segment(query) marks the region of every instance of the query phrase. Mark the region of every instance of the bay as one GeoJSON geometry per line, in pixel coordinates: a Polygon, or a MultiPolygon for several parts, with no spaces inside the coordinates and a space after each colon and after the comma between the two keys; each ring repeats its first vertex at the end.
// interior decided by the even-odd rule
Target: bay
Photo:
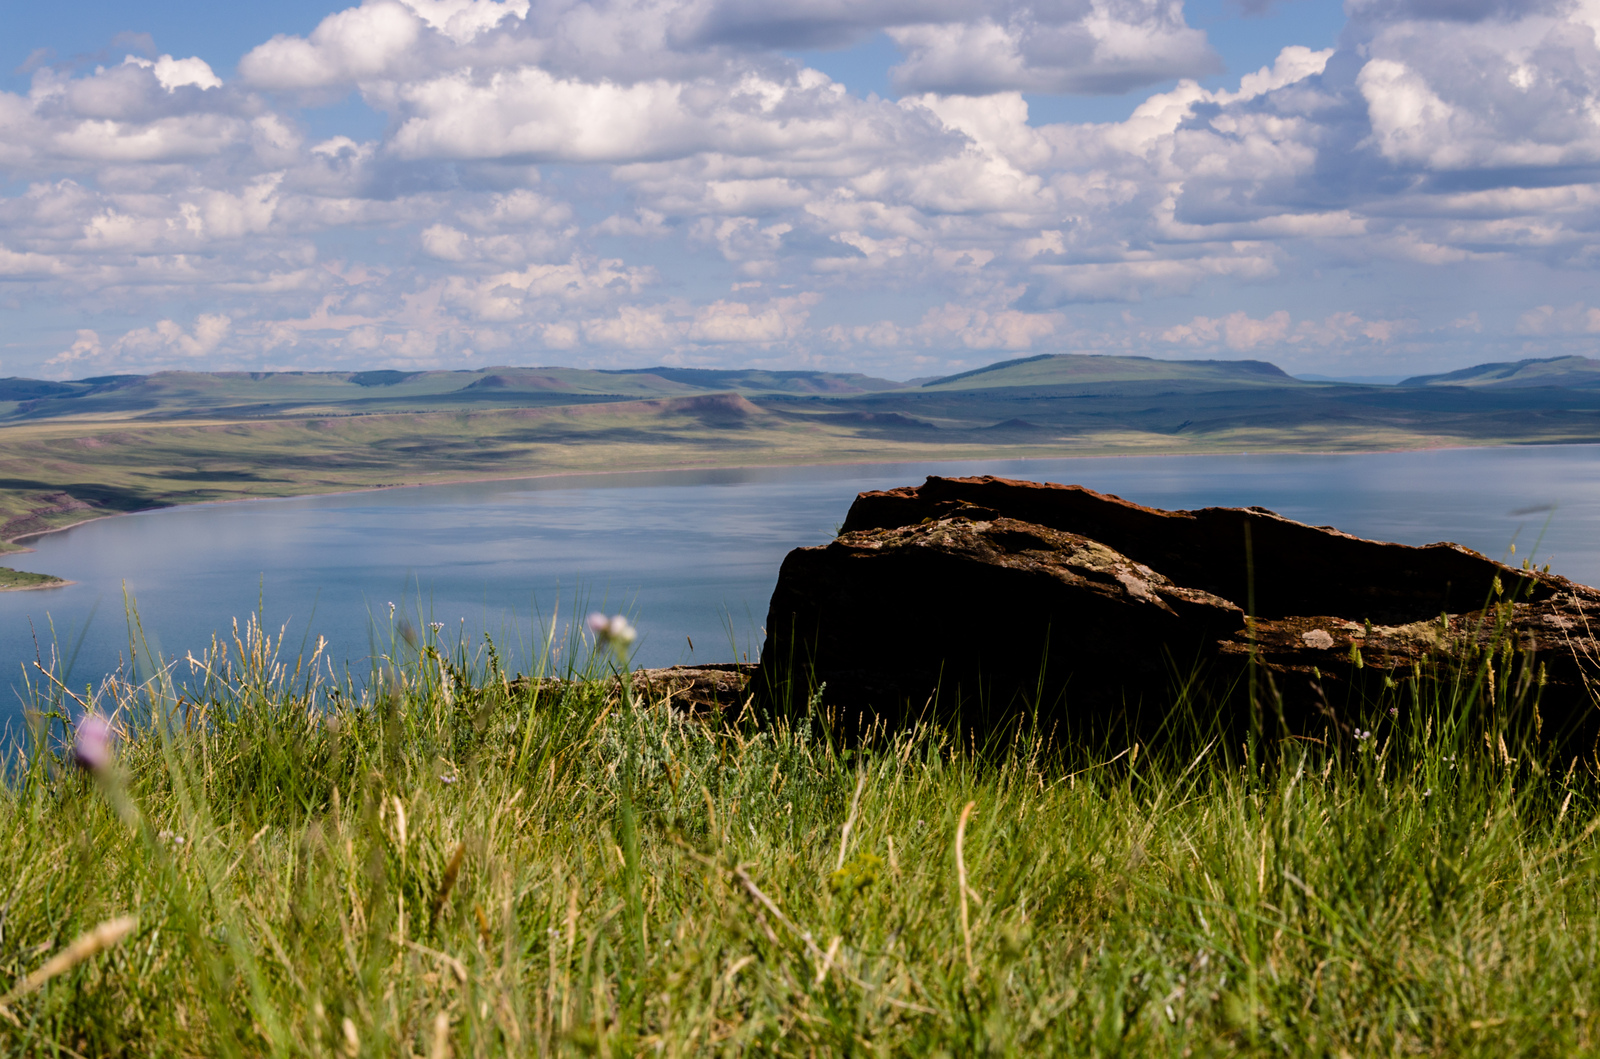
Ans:
{"type": "Polygon", "coordinates": [[[651,666],[757,657],[768,599],[787,550],[828,541],[858,491],[919,483],[929,474],[991,474],[1079,484],[1163,508],[1260,505],[1302,521],[1411,545],[1451,539],[1500,559],[1533,557],[1579,582],[1600,583],[1600,446],[1579,445],[1336,455],[1252,455],[980,461],[677,471],[514,480],[173,508],[92,522],[33,540],[33,552],[5,557],[5,565],[63,576],[77,583],[60,589],[0,594],[0,720],[18,717],[26,672],[56,652],[57,670],[74,688],[97,680],[129,657],[131,604],[151,654],[180,659],[256,612],[292,657],[321,635],[337,668],[364,679],[402,618],[448,642],[490,634],[512,670],[527,669],[550,629],[562,645],[574,619],[591,610],[629,613],[641,631],[636,661],[651,666]]]}

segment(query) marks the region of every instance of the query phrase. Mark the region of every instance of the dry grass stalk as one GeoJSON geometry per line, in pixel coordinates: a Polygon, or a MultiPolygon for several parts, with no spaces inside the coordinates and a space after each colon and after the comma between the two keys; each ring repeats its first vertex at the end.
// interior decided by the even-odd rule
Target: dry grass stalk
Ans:
{"type": "Polygon", "coordinates": [[[443,873],[439,889],[432,902],[429,915],[429,925],[431,929],[456,882],[466,851],[466,844],[462,841],[457,846],[443,873]]]}
{"type": "Polygon", "coordinates": [[[976,970],[973,958],[969,916],[968,895],[969,890],[963,852],[964,838],[966,826],[975,808],[975,801],[969,801],[961,812],[956,833],[955,850],[957,865],[961,921],[966,961],[970,974],[975,975],[976,970]]]}
{"type": "Polygon", "coordinates": [[[841,832],[840,846],[835,871],[842,870],[846,856],[849,837],[857,816],[861,796],[867,779],[864,769],[859,775],[849,813],[841,832]]]}
{"type": "Polygon", "coordinates": [[[66,948],[20,982],[0,1000],[0,1007],[36,990],[53,978],[68,971],[97,954],[119,943],[137,927],[137,916],[124,916],[103,922],[73,940],[66,948]]]}

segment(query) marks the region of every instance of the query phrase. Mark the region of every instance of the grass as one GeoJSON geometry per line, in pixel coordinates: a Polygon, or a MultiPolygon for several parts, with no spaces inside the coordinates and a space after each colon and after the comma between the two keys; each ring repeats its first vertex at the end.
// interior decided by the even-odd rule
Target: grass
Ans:
{"type": "Polygon", "coordinates": [[[21,590],[65,585],[67,582],[57,576],[15,570],[7,567],[0,567],[0,591],[21,590]]]}
{"type": "Polygon", "coordinates": [[[1053,741],[1024,727],[986,747],[926,727],[839,747],[801,709],[771,723],[684,718],[668,704],[624,694],[595,667],[561,681],[510,681],[489,646],[395,647],[366,694],[313,659],[293,662],[252,622],[193,664],[186,692],[170,667],[141,682],[115,677],[82,692],[41,681],[33,740],[15,753],[0,803],[0,1053],[19,1055],[344,1055],[1059,1054],[1110,1055],[1317,1054],[1556,1055],[1600,1048],[1600,801],[1591,762],[1553,762],[1478,703],[1472,682],[1401,683],[1390,702],[1372,704],[1368,740],[1221,746],[1200,726],[1159,748],[1053,741]],[[92,706],[124,731],[115,766],[93,777],[64,757],[62,720],[92,706]]]}

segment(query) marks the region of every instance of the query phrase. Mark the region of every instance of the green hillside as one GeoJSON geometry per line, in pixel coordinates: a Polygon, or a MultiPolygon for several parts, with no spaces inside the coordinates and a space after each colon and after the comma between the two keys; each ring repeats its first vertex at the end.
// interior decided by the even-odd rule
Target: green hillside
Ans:
{"type": "Polygon", "coordinates": [[[61,383],[17,378],[0,379],[0,423],[71,416],[105,418],[263,417],[387,413],[428,410],[527,407],[725,392],[854,394],[895,388],[902,384],[857,374],[666,368],[606,371],[556,367],[490,367],[468,371],[262,372],[162,372],[149,375],[114,375],[61,383]]]}
{"type": "Polygon", "coordinates": [[[1493,388],[1538,387],[1588,388],[1600,386],[1600,360],[1577,356],[1560,357],[1480,364],[1453,372],[1418,376],[1406,379],[1400,385],[1405,387],[1438,386],[1489,387],[1493,388]]]}
{"type": "Polygon", "coordinates": [[[983,368],[935,379],[922,385],[923,390],[966,390],[996,388],[1055,386],[1093,386],[1108,383],[1153,382],[1227,388],[1257,386],[1307,387],[1314,385],[1293,378],[1274,365],[1262,361],[1160,360],[1146,357],[1069,354],[1048,354],[992,364],[983,368]]]}

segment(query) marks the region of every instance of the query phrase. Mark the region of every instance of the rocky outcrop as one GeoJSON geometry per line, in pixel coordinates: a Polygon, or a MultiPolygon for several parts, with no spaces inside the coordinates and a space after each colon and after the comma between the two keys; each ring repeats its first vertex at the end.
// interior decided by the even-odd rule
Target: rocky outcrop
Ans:
{"type": "Polygon", "coordinates": [[[720,663],[637,670],[633,678],[634,688],[652,702],[664,702],[682,712],[698,715],[736,716],[748,700],[747,687],[757,667],[748,663],[720,663]]]}
{"type": "Polygon", "coordinates": [[[783,564],[768,616],[761,672],[769,701],[795,700],[825,683],[821,700],[842,710],[851,724],[935,713],[986,727],[1024,707],[1040,707],[1057,719],[1138,718],[1137,727],[1160,726],[1186,686],[1190,702],[1238,703],[1256,660],[1257,706],[1296,728],[1330,719],[1349,728],[1385,686],[1423,667],[1469,663],[1486,684],[1485,701],[1541,699],[1542,723],[1574,736],[1595,727],[1588,682],[1600,649],[1589,625],[1600,625],[1600,592],[1538,570],[1512,568],[1452,543],[1409,548],[1291,521],[1262,508],[1162,511],[1078,487],[998,479],[934,477],[924,485],[859,495],[833,543],[792,551],[783,564]]]}
{"type": "MultiPolygon", "coordinates": [[[[758,666],[750,663],[719,663],[633,670],[629,675],[633,692],[651,704],[668,706],[682,713],[696,716],[736,718],[749,701],[749,686],[758,666]]],[[[543,694],[558,696],[569,689],[582,686],[585,681],[548,677],[540,679],[519,676],[510,683],[513,690],[523,693],[537,686],[543,694]]],[[[618,675],[609,678],[610,695],[619,695],[624,684],[618,675]]]]}
{"type": "Polygon", "coordinates": [[[78,513],[94,511],[93,505],[64,492],[56,492],[32,497],[29,510],[0,524],[0,540],[9,541],[59,528],[60,516],[70,514],[80,518],[90,517],[78,513]]]}

